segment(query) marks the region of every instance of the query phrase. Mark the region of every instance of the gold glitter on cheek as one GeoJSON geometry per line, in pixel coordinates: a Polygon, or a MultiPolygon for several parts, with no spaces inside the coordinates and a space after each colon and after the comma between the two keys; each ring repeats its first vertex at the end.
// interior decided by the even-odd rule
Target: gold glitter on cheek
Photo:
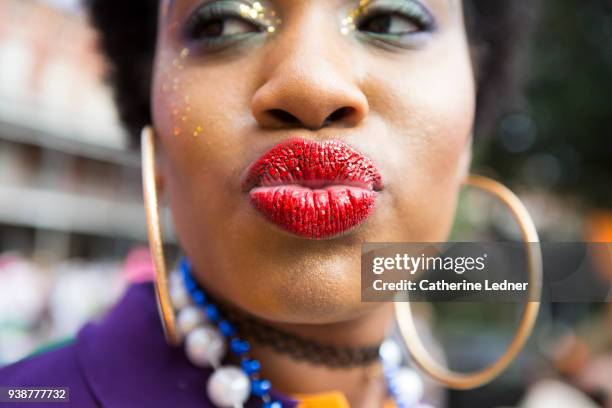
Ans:
{"type": "Polygon", "coordinates": [[[202,133],[203,129],[201,125],[197,125],[199,126],[196,126],[194,131],[193,134],[194,137],[197,137],[202,133]]]}
{"type": "Polygon", "coordinates": [[[163,68],[163,76],[162,89],[169,104],[170,117],[172,124],[172,134],[175,136],[180,136],[184,134],[190,134],[199,135],[201,132],[201,126],[199,126],[193,131],[186,129],[191,121],[193,111],[188,87],[185,86],[185,79],[187,74],[185,70],[186,60],[190,54],[189,49],[185,48],[180,51],[177,57],[171,55],[167,56],[167,61],[172,61],[163,68]]]}
{"type": "Polygon", "coordinates": [[[199,137],[203,134],[204,125],[196,123],[194,126],[195,119],[193,114],[195,110],[192,105],[192,98],[187,84],[191,81],[191,76],[195,75],[194,82],[199,82],[199,74],[185,71],[186,61],[190,54],[189,49],[185,48],[180,51],[178,57],[171,56],[166,60],[171,61],[164,72],[164,80],[162,88],[169,103],[169,109],[172,125],[172,134],[177,137],[186,135],[195,138],[199,137]]]}

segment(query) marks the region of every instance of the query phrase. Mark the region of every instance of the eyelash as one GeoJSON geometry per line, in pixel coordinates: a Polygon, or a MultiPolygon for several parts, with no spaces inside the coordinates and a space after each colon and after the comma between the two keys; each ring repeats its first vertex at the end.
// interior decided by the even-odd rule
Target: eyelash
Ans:
{"type": "Polygon", "coordinates": [[[188,17],[183,31],[183,35],[187,43],[206,52],[218,51],[227,47],[245,38],[245,35],[263,33],[267,29],[261,23],[243,16],[239,11],[239,7],[246,4],[243,2],[224,0],[206,4],[198,8],[188,17]],[[202,33],[203,29],[208,25],[217,21],[227,24],[227,22],[233,20],[242,24],[251,26],[253,30],[246,33],[212,36],[205,37],[202,33]]]}
{"type": "MultiPolygon", "coordinates": [[[[184,25],[183,35],[187,43],[200,52],[212,52],[221,50],[247,39],[252,34],[260,34],[265,32],[269,27],[264,26],[261,22],[244,16],[240,11],[241,6],[250,5],[242,1],[232,0],[221,0],[204,4],[191,13],[184,25]],[[234,34],[222,34],[210,36],[203,35],[204,28],[215,22],[221,22],[223,31],[228,21],[233,21],[252,26],[252,31],[234,34]]],[[[416,1],[381,0],[380,4],[369,5],[365,14],[356,18],[354,29],[361,35],[384,47],[393,46],[407,48],[417,46],[414,38],[421,34],[435,31],[435,20],[425,7],[416,1]],[[370,32],[361,30],[366,24],[383,17],[403,18],[418,28],[413,32],[399,34],[370,32]]]]}
{"type": "Polygon", "coordinates": [[[356,23],[357,28],[361,27],[364,23],[369,22],[377,18],[388,16],[394,16],[399,18],[403,18],[414,24],[418,27],[418,31],[433,31],[435,24],[434,20],[431,15],[423,6],[416,2],[409,2],[405,1],[400,4],[386,4],[372,6],[368,13],[358,19],[356,23]]]}

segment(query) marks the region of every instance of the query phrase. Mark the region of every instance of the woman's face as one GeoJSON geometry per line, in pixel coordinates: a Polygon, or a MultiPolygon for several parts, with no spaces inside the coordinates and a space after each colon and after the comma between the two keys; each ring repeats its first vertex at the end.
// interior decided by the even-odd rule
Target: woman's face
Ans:
{"type": "Polygon", "coordinates": [[[209,291],[262,318],[286,323],[329,323],[355,318],[373,307],[360,303],[360,249],[363,242],[437,242],[446,240],[454,215],[458,190],[469,165],[471,130],[474,116],[475,90],[460,0],[268,0],[162,0],[153,91],[154,126],[159,140],[159,180],[170,206],[181,247],[192,262],[197,275],[209,291]],[[283,178],[276,175],[292,155],[298,156],[283,178]],[[346,157],[357,157],[358,172],[346,171],[346,157]]]}

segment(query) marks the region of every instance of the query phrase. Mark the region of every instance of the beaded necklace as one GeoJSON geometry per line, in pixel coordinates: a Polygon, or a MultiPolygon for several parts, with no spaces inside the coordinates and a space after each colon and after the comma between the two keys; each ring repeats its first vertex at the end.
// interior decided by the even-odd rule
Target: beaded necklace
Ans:
{"type": "MultiPolygon", "coordinates": [[[[170,274],[170,295],[177,314],[177,326],[182,339],[187,357],[195,365],[202,368],[212,367],[214,371],[208,379],[207,394],[211,402],[219,407],[240,408],[252,396],[261,400],[263,408],[282,408],[281,402],[273,399],[270,394],[272,387],[271,381],[260,376],[261,366],[260,362],[250,356],[250,343],[239,336],[235,327],[211,300],[193,278],[191,263],[184,257],[179,261],[178,270],[170,274]],[[228,344],[230,352],[240,360],[239,366],[221,365],[221,361],[227,352],[228,344]]],[[[387,339],[381,346],[379,352],[383,365],[383,371],[389,393],[394,400],[398,408],[426,408],[429,406],[419,403],[423,393],[423,383],[414,370],[401,366],[402,356],[398,345],[392,340],[387,339]]]]}

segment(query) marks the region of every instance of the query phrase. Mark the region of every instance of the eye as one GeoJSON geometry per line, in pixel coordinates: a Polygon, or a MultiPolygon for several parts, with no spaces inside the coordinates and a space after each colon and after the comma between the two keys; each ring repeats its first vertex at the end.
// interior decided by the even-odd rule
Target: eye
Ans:
{"type": "Polygon", "coordinates": [[[258,32],[260,31],[259,27],[239,17],[221,17],[200,21],[196,24],[193,25],[189,31],[189,36],[191,39],[214,38],[258,32]]]}
{"type": "Polygon", "coordinates": [[[210,2],[197,9],[188,17],[183,30],[185,41],[197,51],[209,52],[223,49],[262,32],[266,31],[266,27],[258,19],[249,17],[252,13],[248,6],[240,1],[224,0],[210,2]]]}
{"type": "Polygon", "coordinates": [[[364,19],[357,27],[360,31],[365,32],[382,35],[389,35],[400,36],[422,31],[423,27],[418,24],[407,17],[396,14],[377,14],[379,15],[370,16],[364,19]]]}
{"type": "Polygon", "coordinates": [[[399,49],[419,49],[427,45],[432,33],[436,31],[437,25],[433,16],[421,2],[416,0],[373,0],[363,9],[356,12],[358,18],[354,18],[355,23],[354,27],[363,39],[370,41],[374,45],[392,50],[399,49]]]}

